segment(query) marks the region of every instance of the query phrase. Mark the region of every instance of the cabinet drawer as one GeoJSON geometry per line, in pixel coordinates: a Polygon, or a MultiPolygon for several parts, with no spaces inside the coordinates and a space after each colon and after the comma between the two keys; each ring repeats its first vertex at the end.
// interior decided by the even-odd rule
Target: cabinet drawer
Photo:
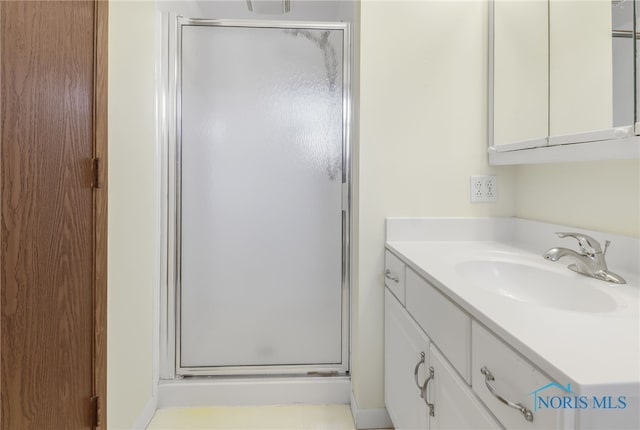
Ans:
{"type": "Polygon", "coordinates": [[[429,283],[423,279],[412,270],[407,267],[405,280],[406,286],[406,307],[409,312],[454,367],[467,382],[471,384],[470,363],[471,318],[429,283]]]}
{"type": "MultiPolygon", "coordinates": [[[[562,409],[542,408],[534,409],[534,392],[552,382],[549,378],[478,323],[474,321],[472,325],[472,388],[480,398],[506,429],[554,429],[563,428],[562,409]],[[530,411],[533,415],[533,421],[528,421],[522,412],[501,402],[490,390],[487,384],[491,385],[498,395],[514,403],[519,403],[530,411]],[[482,371],[483,368],[487,369],[491,376],[487,377],[482,371]]],[[[541,395],[557,395],[562,396],[566,394],[556,387],[548,387],[541,395]]]]}
{"type": "Polygon", "coordinates": [[[398,258],[389,251],[385,250],[385,284],[389,289],[404,306],[405,303],[405,264],[398,258]]]}

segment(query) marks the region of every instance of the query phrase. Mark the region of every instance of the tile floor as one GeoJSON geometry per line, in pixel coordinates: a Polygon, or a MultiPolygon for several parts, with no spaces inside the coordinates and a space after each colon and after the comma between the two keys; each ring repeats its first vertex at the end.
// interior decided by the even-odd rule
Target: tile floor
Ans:
{"type": "Polygon", "coordinates": [[[268,429],[283,430],[355,430],[349,405],[283,405],[281,406],[248,406],[226,407],[179,408],[161,409],[157,411],[147,430],[193,430],[198,429],[221,430],[264,430],[268,429]]]}

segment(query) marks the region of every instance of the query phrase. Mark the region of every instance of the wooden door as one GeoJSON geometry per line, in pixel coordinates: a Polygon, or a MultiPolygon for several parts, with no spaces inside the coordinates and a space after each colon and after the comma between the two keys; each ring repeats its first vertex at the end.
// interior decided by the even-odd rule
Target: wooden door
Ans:
{"type": "Polygon", "coordinates": [[[103,79],[97,60],[97,4],[92,1],[3,1],[0,5],[0,93],[1,115],[0,174],[1,230],[0,234],[1,284],[0,354],[1,358],[1,429],[82,429],[94,427],[95,395],[104,393],[104,251],[104,195],[96,193],[93,169],[97,141],[104,145],[104,112],[98,110],[97,90],[103,79]]]}

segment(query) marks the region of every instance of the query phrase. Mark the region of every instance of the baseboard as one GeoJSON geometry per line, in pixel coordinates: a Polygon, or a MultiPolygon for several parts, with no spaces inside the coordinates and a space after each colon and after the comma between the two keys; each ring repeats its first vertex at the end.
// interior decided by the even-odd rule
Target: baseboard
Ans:
{"type": "Polygon", "coordinates": [[[351,382],[349,377],[310,378],[306,377],[298,378],[249,378],[227,379],[193,378],[169,381],[160,381],[158,389],[158,408],[181,407],[219,406],[241,406],[291,404],[349,404],[351,389],[351,382]]]}
{"type": "Polygon", "coordinates": [[[352,392],[351,394],[351,408],[356,428],[359,429],[375,429],[392,428],[393,424],[387,412],[386,408],[366,409],[360,409],[352,392]]]}
{"type": "Polygon", "coordinates": [[[144,430],[147,428],[153,417],[157,408],[158,398],[154,396],[149,400],[142,410],[132,427],[132,430],[144,430]]]}

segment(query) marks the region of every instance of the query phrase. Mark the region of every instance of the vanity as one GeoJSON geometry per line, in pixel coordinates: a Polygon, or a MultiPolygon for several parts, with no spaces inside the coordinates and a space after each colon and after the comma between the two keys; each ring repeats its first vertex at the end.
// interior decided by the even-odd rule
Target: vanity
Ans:
{"type": "Polygon", "coordinates": [[[541,256],[550,248],[560,246],[577,249],[576,240],[556,237],[555,232],[577,230],[569,227],[511,218],[389,218],[386,225],[385,274],[385,404],[396,429],[504,428],[509,429],[640,429],[640,290],[638,282],[640,270],[640,241],[629,237],[582,231],[602,242],[612,240],[606,256],[609,267],[627,280],[625,284],[615,284],[583,276],[568,269],[569,260],[547,261],[541,256]]]}

